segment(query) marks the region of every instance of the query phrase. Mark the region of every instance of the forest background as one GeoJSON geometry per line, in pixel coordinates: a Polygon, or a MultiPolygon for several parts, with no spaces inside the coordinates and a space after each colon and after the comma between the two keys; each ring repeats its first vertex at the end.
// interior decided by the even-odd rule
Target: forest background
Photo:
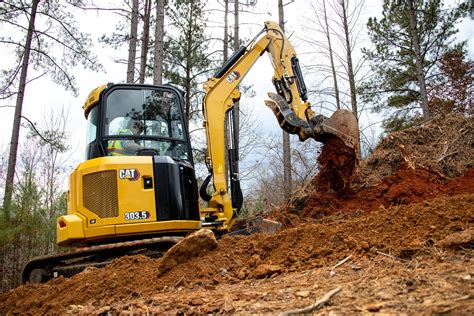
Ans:
{"type": "MultiPolygon", "coordinates": [[[[328,115],[339,107],[351,109],[358,114],[361,133],[362,158],[373,149],[382,133],[403,128],[438,115],[454,111],[472,116],[472,83],[474,47],[474,24],[472,18],[472,1],[405,1],[349,0],[242,1],[236,5],[234,1],[162,0],[84,1],[35,1],[0,1],[1,92],[0,107],[0,155],[0,195],[5,195],[11,145],[11,128],[18,103],[22,64],[26,49],[25,40],[32,7],[36,2],[39,12],[33,44],[26,81],[19,128],[18,150],[11,201],[1,209],[0,254],[1,287],[3,291],[18,284],[22,265],[32,257],[57,251],[55,243],[55,218],[65,212],[68,174],[84,159],[86,126],[82,106],[87,94],[96,87],[107,82],[173,83],[187,91],[188,114],[199,180],[207,176],[200,153],[205,148],[201,114],[202,85],[240,44],[245,44],[261,30],[264,21],[283,19],[285,32],[298,52],[314,111],[328,115]],[[421,63],[418,67],[409,12],[414,12],[415,25],[421,44],[421,63]],[[182,49],[189,33],[196,48],[191,54],[182,49]],[[164,16],[163,29],[157,28],[157,8],[162,4],[164,16]],[[162,53],[157,53],[157,33],[163,40],[162,53]],[[156,56],[161,56],[163,63],[157,77],[156,56]],[[183,65],[187,52],[194,58],[192,63],[183,65]],[[193,74],[192,79],[185,77],[186,68],[193,74]],[[70,35],[73,42],[60,41],[70,35]],[[52,48],[43,55],[38,51],[52,48]],[[133,37],[133,24],[137,33],[133,37]]],[[[263,104],[267,91],[274,91],[271,81],[273,70],[267,57],[259,60],[244,81],[240,110],[241,138],[241,177],[245,196],[244,213],[256,213],[271,209],[281,204],[317,172],[316,157],[321,144],[312,141],[299,143],[296,137],[290,137],[290,150],[284,153],[285,141],[272,113],[263,104]]]]}

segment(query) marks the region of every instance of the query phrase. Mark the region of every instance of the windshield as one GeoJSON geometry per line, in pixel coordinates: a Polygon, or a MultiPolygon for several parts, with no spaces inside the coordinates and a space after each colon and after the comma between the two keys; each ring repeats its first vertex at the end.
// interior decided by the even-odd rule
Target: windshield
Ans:
{"type": "Polygon", "coordinates": [[[104,137],[109,138],[107,146],[109,155],[138,155],[142,153],[157,155],[167,155],[181,159],[187,159],[187,145],[183,125],[183,121],[177,95],[173,92],[153,89],[131,89],[124,88],[111,91],[107,97],[106,104],[104,137]]]}

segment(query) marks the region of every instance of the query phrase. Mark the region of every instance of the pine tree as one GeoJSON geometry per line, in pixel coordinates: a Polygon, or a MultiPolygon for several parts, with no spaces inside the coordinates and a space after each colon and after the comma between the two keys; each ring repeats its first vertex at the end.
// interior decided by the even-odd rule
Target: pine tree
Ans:
{"type": "Polygon", "coordinates": [[[153,68],[153,84],[157,85],[162,83],[163,71],[164,49],[164,30],[165,8],[165,0],[156,0],[156,18],[154,40],[153,68]]]}
{"type": "Polygon", "coordinates": [[[441,70],[436,66],[446,52],[450,50],[454,45],[453,35],[458,33],[455,24],[466,14],[466,5],[462,4],[453,10],[444,8],[441,0],[410,1],[390,0],[384,0],[383,11],[383,17],[379,20],[375,18],[370,18],[367,25],[370,37],[374,46],[374,50],[363,49],[364,54],[371,63],[373,74],[372,78],[363,84],[361,94],[367,102],[372,102],[376,105],[375,110],[379,112],[390,110],[390,116],[384,121],[384,126],[387,131],[403,128],[422,116],[426,119],[430,116],[428,107],[424,105],[423,96],[424,84],[429,85],[441,70]]]}
{"type": "Polygon", "coordinates": [[[179,85],[183,87],[185,91],[185,113],[188,119],[191,117],[192,112],[191,105],[191,101],[198,87],[199,77],[213,68],[210,65],[211,62],[206,50],[207,50],[209,40],[206,36],[205,31],[205,14],[204,10],[205,2],[198,0],[173,0],[168,3],[167,11],[170,23],[174,30],[166,33],[171,35],[166,38],[165,49],[166,52],[165,57],[164,75],[171,83],[179,85]]]}

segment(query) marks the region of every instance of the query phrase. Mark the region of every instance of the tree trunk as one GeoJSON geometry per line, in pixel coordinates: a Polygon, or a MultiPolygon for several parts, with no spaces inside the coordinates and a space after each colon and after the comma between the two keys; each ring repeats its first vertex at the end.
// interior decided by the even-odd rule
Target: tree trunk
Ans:
{"type": "MultiPolygon", "coordinates": [[[[235,0],[234,5],[234,52],[238,50],[240,46],[240,36],[239,31],[240,33],[239,26],[240,28],[239,21],[239,1],[235,0]]],[[[234,128],[234,132],[235,136],[234,139],[239,140],[240,138],[240,106],[238,101],[234,105],[233,112],[234,128]]],[[[239,158],[235,163],[235,171],[238,175],[239,169],[239,158]]],[[[239,142],[234,143],[234,148],[239,156],[239,142]]]]}
{"type": "Polygon", "coordinates": [[[340,102],[339,91],[335,66],[334,61],[332,48],[328,22],[327,15],[326,4],[326,0],[323,0],[323,8],[325,24],[326,30],[325,31],[328,43],[328,46],[330,61],[332,73],[334,84],[335,97],[336,101],[336,105],[337,109],[340,109],[340,102]]]}
{"type": "Polygon", "coordinates": [[[407,0],[408,8],[407,13],[409,18],[410,24],[410,29],[412,41],[412,45],[414,52],[415,57],[416,69],[417,78],[420,90],[420,94],[421,104],[423,116],[425,120],[430,118],[430,113],[428,105],[428,100],[425,79],[423,72],[423,60],[421,54],[420,44],[417,27],[417,22],[413,4],[413,0],[407,0]]]}
{"type": "Polygon", "coordinates": [[[153,84],[157,85],[158,84],[162,84],[163,63],[164,55],[164,14],[165,0],[157,0],[156,9],[156,16],[155,39],[154,55],[153,78],[153,84]]]}
{"type": "MultiPolygon", "coordinates": [[[[347,15],[347,0],[340,0],[341,10],[342,8],[343,19],[342,23],[343,23],[345,42],[346,49],[347,67],[347,72],[349,83],[350,90],[351,102],[352,111],[355,117],[359,126],[359,116],[357,102],[357,95],[355,83],[355,76],[353,68],[352,55],[352,48],[350,42],[350,34],[347,15]]],[[[359,137],[358,150],[359,148],[358,155],[360,159],[361,153],[360,139],[359,137]]]]}
{"type": "Polygon", "coordinates": [[[234,47],[234,51],[237,51],[240,45],[239,32],[239,1],[236,0],[234,3],[234,47]]]}
{"type": "Polygon", "coordinates": [[[192,64],[191,58],[192,52],[192,42],[193,44],[192,31],[194,27],[193,16],[191,10],[189,10],[188,15],[188,19],[187,36],[186,34],[187,41],[186,45],[187,45],[186,63],[185,86],[185,104],[186,114],[188,125],[191,118],[190,116],[191,110],[191,86],[192,82],[191,78],[192,64]]]}
{"type": "Polygon", "coordinates": [[[146,76],[147,62],[147,58],[149,46],[149,38],[150,24],[151,4],[151,0],[145,0],[144,14],[143,21],[143,36],[141,46],[141,56],[140,67],[139,82],[143,84],[146,76]]]}
{"type": "Polygon", "coordinates": [[[5,216],[5,221],[8,222],[10,218],[10,210],[12,197],[16,163],[17,157],[18,143],[23,102],[26,85],[27,74],[33,33],[35,29],[35,21],[38,5],[41,0],[33,0],[31,9],[30,18],[26,39],[21,70],[19,85],[16,102],[10,147],[6,181],[4,199],[3,204],[3,208],[5,216]]]}
{"type": "Polygon", "coordinates": [[[343,15],[343,24],[345,41],[346,51],[348,77],[350,89],[351,102],[352,110],[356,116],[357,121],[358,120],[358,116],[357,99],[355,83],[355,77],[353,69],[352,56],[352,49],[350,43],[350,33],[348,25],[347,13],[346,2],[345,0],[340,0],[340,3],[343,15]]]}
{"type": "MultiPolygon", "coordinates": [[[[292,189],[291,160],[291,156],[290,139],[289,135],[286,131],[282,131],[283,145],[283,166],[284,170],[283,174],[284,196],[285,200],[289,198],[291,194],[292,189]]],[[[279,24],[279,25],[284,33],[284,17],[283,0],[278,0],[279,24]]]]}
{"type": "Polygon", "coordinates": [[[223,60],[224,62],[227,61],[228,57],[228,50],[229,46],[228,39],[228,20],[229,4],[228,0],[224,0],[225,11],[224,22],[224,29],[223,48],[223,60]]]}
{"type": "Polygon", "coordinates": [[[131,26],[130,29],[129,52],[128,58],[127,77],[127,83],[134,83],[135,65],[136,54],[137,40],[138,16],[138,0],[132,0],[131,26]]]}

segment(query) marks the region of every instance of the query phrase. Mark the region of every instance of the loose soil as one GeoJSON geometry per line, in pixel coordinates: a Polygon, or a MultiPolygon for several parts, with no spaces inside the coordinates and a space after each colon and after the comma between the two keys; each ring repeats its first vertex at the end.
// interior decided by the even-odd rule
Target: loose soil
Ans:
{"type": "MultiPolygon", "coordinates": [[[[206,250],[184,262],[179,262],[164,273],[160,273],[161,259],[152,259],[142,256],[121,257],[102,269],[89,269],[69,279],[59,278],[42,285],[28,284],[0,295],[0,314],[203,314],[212,313],[237,314],[262,313],[275,314],[311,305],[336,287],[342,289],[315,313],[355,314],[379,312],[391,314],[441,314],[474,315],[473,261],[474,231],[474,179],[473,156],[463,155],[474,147],[473,134],[471,129],[469,148],[465,148],[454,142],[447,147],[458,148],[459,161],[451,161],[447,172],[419,159],[423,155],[410,145],[411,139],[404,133],[404,143],[395,143],[391,155],[399,157],[398,166],[392,169],[393,160],[379,161],[376,169],[366,162],[388,148],[378,148],[357,170],[351,188],[342,192],[328,185],[325,190],[318,190],[322,185],[321,178],[316,178],[289,201],[286,206],[265,215],[283,222],[284,226],[276,235],[225,236],[219,240],[215,249],[206,250]],[[367,168],[372,168],[372,177],[366,178],[367,168]],[[448,173],[456,168],[456,175],[448,173]]],[[[438,124],[428,128],[428,134],[435,135],[431,130],[446,128],[438,124]]],[[[421,131],[415,130],[410,134],[417,138],[421,131]]],[[[451,156],[438,161],[443,165],[451,156]]],[[[439,154],[445,155],[449,153],[441,148],[439,154]]],[[[439,156],[430,159],[436,165],[439,156]]],[[[434,146],[427,140],[423,146],[434,146]]],[[[458,138],[465,142],[467,135],[458,138]]]]}
{"type": "Polygon", "coordinates": [[[354,170],[356,166],[356,155],[354,149],[347,147],[342,140],[336,137],[331,137],[323,146],[321,153],[318,158],[318,163],[320,171],[314,180],[315,189],[322,194],[330,192],[333,192],[337,194],[343,194],[349,190],[354,170]]]}

